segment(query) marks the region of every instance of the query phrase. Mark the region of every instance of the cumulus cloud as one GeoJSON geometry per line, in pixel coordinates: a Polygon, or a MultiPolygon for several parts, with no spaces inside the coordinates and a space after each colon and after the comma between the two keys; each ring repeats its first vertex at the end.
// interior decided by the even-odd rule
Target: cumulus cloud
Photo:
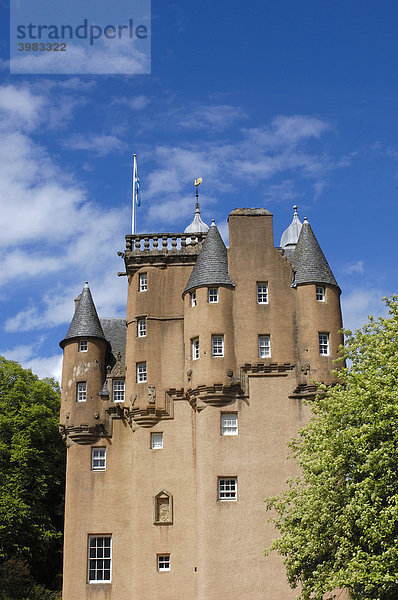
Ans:
{"type": "Polygon", "coordinates": [[[102,157],[114,152],[124,151],[127,147],[124,141],[113,135],[81,134],[75,134],[68,138],[64,143],[64,147],[69,149],[87,151],[93,152],[98,156],[102,157]]]}
{"type": "Polygon", "coordinates": [[[376,316],[385,316],[387,312],[386,308],[382,301],[383,293],[381,289],[357,288],[347,294],[342,294],[342,303],[343,323],[345,328],[353,330],[359,329],[367,322],[369,315],[376,316]]]}
{"type": "Polygon", "coordinates": [[[364,262],[361,260],[357,260],[359,261],[349,263],[343,268],[343,272],[347,273],[348,274],[353,274],[355,273],[362,274],[364,270],[364,262]]]}
{"type": "Polygon", "coordinates": [[[5,119],[8,127],[12,124],[20,128],[22,127],[31,130],[36,127],[42,117],[41,110],[44,104],[44,97],[33,95],[29,89],[24,87],[16,87],[11,85],[0,86],[0,119],[5,119]]]}
{"type": "Polygon", "coordinates": [[[61,382],[63,356],[61,350],[60,352],[49,357],[38,356],[38,347],[36,343],[35,345],[21,345],[5,350],[0,350],[0,354],[4,356],[9,360],[12,360],[17,362],[27,369],[31,369],[33,373],[39,376],[40,378],[51,377],[61,382]]]}
{"type": "Polygon", "coordinates": [[[189,111],[185,111],[185,115],[179,120],[179,125],[185,128],[198,130],[209,129],[215,131],[219,131],[226,128],[236,121],[247,118],[246,113],[239,107],[227,105],[209,105],[205,106],[201,106],[189,111]]]}

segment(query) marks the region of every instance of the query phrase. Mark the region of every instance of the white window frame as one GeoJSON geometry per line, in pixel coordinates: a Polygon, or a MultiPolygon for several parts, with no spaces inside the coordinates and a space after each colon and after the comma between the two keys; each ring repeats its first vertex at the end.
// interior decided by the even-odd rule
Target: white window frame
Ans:
{"type": "Polygon", "coordinates": [[[86,340],[80,340],[79,343],[79,352],[87,352],[88,350],[88,341],[86,340]]]}
{"type": "Polygon", "coordinates": [[[87,400],[87,383],[85,382],[78,382],[76,388],[76,401],[79,402],[86,402],[87,400]]]}
{"type": "Polygon", "coordinates": [[[147,273],[146,272],[144,273],[140,273],[139,276],[139,292],[143,292],[147,291],[148,287],[147,273]]]}
{"type": "Polygon", "coordinates": [[[146,337],[147,331],[147,321],[146,317],[142,318],[137,319],[137,337],[142,338],[142,337],[146,337]]]}
{"type": "Polygon", "coordinates": [[[98,584],[111,583],[112,579],[112,536],[108,534],[97,534],[88,536],[88,583],[93,584],[98,584]],[[104,565],[105,561],[109,561],[109,565],[104,565]],[[104,542],[109,540],[109,545],[104,542]],[[109,566],[109,568],[104,567],[109,566]]]}
{"type": "Polygon", "coordinates": [[[238,413],[221,413],[220,418],[220,432],[222,436],[234,436],[238,435],[238,413]]]}
{"type": "Polygon", "coordinates": [[[208,303],[218,303],[219,301],[219,289],[216,287],[211,287],[209,288],[208,289],[208,303]]]}
{"type": "Polygon", "coordinates": [[[113,402],[118,403],[123,403],[125,400],[125,380],[119,379],[121,380],[114,380],[113,383],[113,402]]]}
{"type": "Polygon", "coordinates": [[[151,449],[157,450],[162,449],[163,449],[163,432],[154,432],[152,433],[151,434],[151,449]]]}
{"type": "Polygon", "coordinates": [[[223,357],[224,355],[224,335],[217,334],[211,336],[211,345],[212,357],[223,357]]]}
{"type": "Polygon", "coordinates": [[[257,303],[260,304],[268,304],[268,297],[269,299],[268,292],[268,282],[257,282],[257,303]]]}
{"type": "Polygon", "coordinates": [[[268,334],[260,334],[262,335],[258,335],[258,354],[259,358],[270,358],[271,356],[271,348],[270,335],[268,334]]]}
{"type": "Polygon", "coordinates": [[[92,447],[91,460],[91,471],[106,471],[106,447],[92,447]]]}
{"type": "Polygon", "coordinates": [[[218,501],[237,501],[238,497],[237,477],[224,477],[218,477],[218,501]]]}
{"type": "Polygon", "coordinates": [[[171,554],[158,554],[157,557],[157,568],[158,572],[167,572],[171,570],[170,555],[171,554]]]}
{"type": "Polygon", "coordinates": [[[330,338],[329,333],[325,332],[320,332],[319,331],[318,336],[319,354],[322,356],[329,356],[330,354],[330,338]]]}
{"type": "Polygon", "coordinates": [[[136,363],[136,379],[137,383],[143,383],[147,382],[147,363],[145,362],[140,362],[136,363]]]}
{"type": "Polygon", "coordinates": [[[191,307],[193,307],[197,306],[197,298],[196,291],[194,291],[190,293],[190,303],[191,307]]]}
{"type": "Polygon", "coordinates": [[[200,352],[199,337],[197,337],[191,339],[191,360],[198,360],[200,357],[200,352]]]}
{"type": "Polygon", "coordinates": [[[324,286],[316,286],[316,300],[320,302],[325,302],[326,291],[324,286]]]}

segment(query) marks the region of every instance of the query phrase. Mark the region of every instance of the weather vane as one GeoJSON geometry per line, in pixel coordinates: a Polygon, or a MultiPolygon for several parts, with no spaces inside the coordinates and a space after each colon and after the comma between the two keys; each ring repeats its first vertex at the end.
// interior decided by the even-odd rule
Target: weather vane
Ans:
{"type": "Polygon", "coordinates": [[[201,183],[202,183],[202,179],[200,176],[199,178],[194,180],[194,184],[196,188],[196,199],[197,209],[199,205],[199,197],[198,188],[201,183]]]}

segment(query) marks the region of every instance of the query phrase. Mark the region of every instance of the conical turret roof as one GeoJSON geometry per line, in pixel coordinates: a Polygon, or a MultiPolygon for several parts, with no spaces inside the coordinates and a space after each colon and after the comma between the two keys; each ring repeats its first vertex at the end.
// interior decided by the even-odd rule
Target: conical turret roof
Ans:
{"type": "Polygon", "coordinates": [[[295,274],[293,284],[294,287],[300,284],[311,283],[320,283],[338,286],[337,282],[322,251],[307,219],[305,218],[303,223],[298,241],[294,251],[292,262],[295,274]]]}
{"type": "Polygon", "coordinates": [[[205,239],[204,243],[185,289],[183,295],[194,288],[215,285],[234,286],[228,275],[228,267],[227,250],[219,232],[213,220],[205,239]]]}
{"type": "Polygon", "coordinates": [[[298,241],[302,226],[302,224],[298,217],[297,208],[296,204],[293,208],[294,212],[293,219],[291,223],[288,228],[284,231],[281,237],[280,246],[283,249],[290,248],[294,248],[298,241]]]}
{"type": "Polygon", "coordinates": [[[105,339],[104,333],[96,310],[87,281],[82,292],[69,328],[64,340],[60,341],[60,346],[63,347],[66,340],[82,337],[91,337],[105,339]]]}

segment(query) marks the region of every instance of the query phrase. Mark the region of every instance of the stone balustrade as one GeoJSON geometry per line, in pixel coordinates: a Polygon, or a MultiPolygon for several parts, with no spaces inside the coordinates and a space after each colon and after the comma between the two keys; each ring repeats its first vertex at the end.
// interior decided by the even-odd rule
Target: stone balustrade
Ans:
{"type": "Polygon", "coordinates": [[[177,252],[186,250],[198,253],[207,234],[203,232],[195,234],[174,233],[138,234],[126,235],[126,252],[137,254],[142,253],[160,253],[164,254],[177,252]]]}

